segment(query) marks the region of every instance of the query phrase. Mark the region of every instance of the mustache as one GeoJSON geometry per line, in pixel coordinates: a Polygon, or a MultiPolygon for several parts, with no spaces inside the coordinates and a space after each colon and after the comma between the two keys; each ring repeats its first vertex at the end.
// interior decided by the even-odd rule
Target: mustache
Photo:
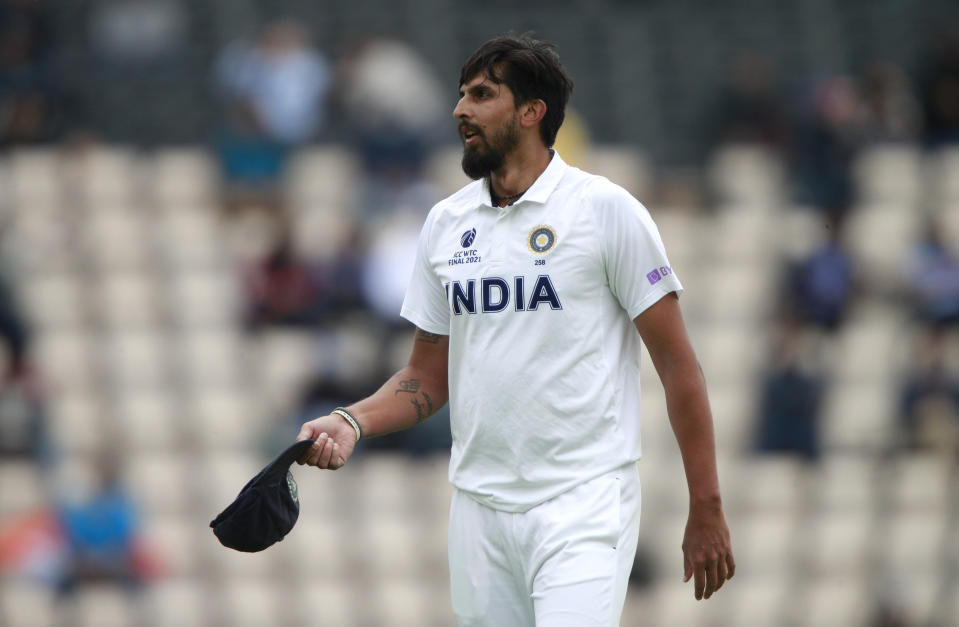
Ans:
{"type": "Polygon", "coordinates": [[[479,127],[462,121],[459,125],[458,129],[461,136],[467,132],[467,131],[471,131],[475,134],[481,136],[483,135],[479,127]]]}

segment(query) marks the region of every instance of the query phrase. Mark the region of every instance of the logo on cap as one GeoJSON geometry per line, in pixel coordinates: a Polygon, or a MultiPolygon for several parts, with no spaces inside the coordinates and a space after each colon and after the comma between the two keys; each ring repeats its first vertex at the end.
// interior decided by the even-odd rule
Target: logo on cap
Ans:
{"type": "Polygon", "coordinates": [[[287,486],[289,491],[290,496],[293,502],[298,502],[298,488],[296,483],[291,472],[288,470],[286,477],[287,486]]]}

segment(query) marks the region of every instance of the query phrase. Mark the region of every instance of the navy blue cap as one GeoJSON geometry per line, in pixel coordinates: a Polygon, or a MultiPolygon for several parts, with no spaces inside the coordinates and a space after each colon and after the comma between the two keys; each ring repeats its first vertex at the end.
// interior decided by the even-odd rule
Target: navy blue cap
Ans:
{"type": "Polygon", "coordinates": [[[283,539],[290,531],[298,520],[299,504],[297,485],[289,469],[292,463],[301,457],[315,440],[303,440],[291,445],[246,484],[232,503],[211,521],[210,526],[222,545],[242,552],[258,552],[283,539]]]}

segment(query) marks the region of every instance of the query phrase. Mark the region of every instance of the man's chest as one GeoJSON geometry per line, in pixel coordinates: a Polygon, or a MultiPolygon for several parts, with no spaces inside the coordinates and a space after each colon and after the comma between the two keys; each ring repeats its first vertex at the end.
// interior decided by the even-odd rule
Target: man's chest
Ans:
{"type": "Polygon", "coordinates": [[[585,293],[601,279],[599,258],[595,235],[588,221],[570,211],[550,211],[548,206],[531,205],[500,213],[489,208],[447,219],[433,239],[430,258],[434,271],[443,285],[453,315],[563,309],[563,303],[585,293]]]}

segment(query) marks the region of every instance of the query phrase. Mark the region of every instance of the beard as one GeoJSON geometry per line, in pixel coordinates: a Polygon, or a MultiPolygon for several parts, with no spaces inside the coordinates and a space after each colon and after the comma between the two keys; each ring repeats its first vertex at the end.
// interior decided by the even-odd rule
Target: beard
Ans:
{"type": "Polygon", "coordinates": [[[474,180],[486,177],[503,166],[506,156],[518,145],[520,138],[517,120],[515,114],[503,127],[489,138],[483,137],[483,145],[471,147],[465,145],[461,165],[463,170],[466,175],[474,180]]]}

